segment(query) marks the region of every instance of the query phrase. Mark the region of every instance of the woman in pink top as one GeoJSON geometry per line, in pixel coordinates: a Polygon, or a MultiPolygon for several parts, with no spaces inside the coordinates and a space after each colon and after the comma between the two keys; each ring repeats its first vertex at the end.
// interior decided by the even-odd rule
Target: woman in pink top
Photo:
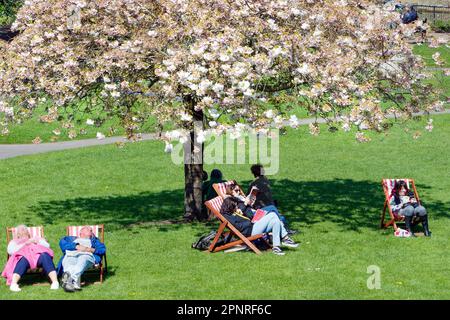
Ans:
{"type": "Polygon", "coordinates": [[[26,273],[28,269],[42,268],[52,281],[51,289],[55,290],[59,288],[56,271],[52,259],[54,254],[49,245],[45,239],[36,237],[32,238],[31,237],[27,227],[23,225],[16,227],[16,236],[8,245],[7,251],[10,256],[2,273],[2,276],[6,278],[11,291],[17,292],[22,290],[19,287],[18,282],[22,276],[26,273]]]}

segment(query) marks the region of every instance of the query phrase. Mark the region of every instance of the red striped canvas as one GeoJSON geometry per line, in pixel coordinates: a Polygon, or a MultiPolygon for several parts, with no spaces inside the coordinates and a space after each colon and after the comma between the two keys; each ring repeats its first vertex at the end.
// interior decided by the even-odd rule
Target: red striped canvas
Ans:
{"type": "MultiPolygon", "coordinates": [[[[43,236],[43,227],[39,226],[37,227],[28,227],[28,230],[30,234],[31,238],[37,237],[42,238],[43,236]]],[[[16,228],[12,228],[9,230],[11,230],[13,238],[14,240],[16,237],[16,228]]]]}
{"type": "MultiPolygon", "coordinates": [[[[78,237],[81,229],[81,228],[85,226],[69,226],[68,229],[68,235],[70,236],[74,236],[78,237]]],[[[98,239],[99,235],[99,225],[92,225],[88,227],[91,227],[94,234],[98,239]]]]}
{"type": "Polygon", "coordinates": [[[218,212],[220,212],[220,209],[222,205],[223,201],[223,200],[221,196],[219,196],[217,197],[212,199],[208,201],[214,209],[218,212]]]}
{"type": "Polygon", "coordinates": [[[226,194],[226,186],[231,184],[235,181],[231,180],[229,180],[229,181],[222,183],[217,184],[217,185],[219,192],[219,196],[223,196],[222,197],[226,194]]]}

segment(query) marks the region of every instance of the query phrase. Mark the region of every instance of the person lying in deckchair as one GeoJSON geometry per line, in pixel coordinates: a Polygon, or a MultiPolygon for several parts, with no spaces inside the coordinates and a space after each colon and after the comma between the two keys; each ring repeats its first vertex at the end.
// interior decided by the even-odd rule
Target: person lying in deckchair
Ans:
{"type": "Polygon", "coordinates": [[[87,226],[80,229],[79,237],[71,236],[66,236],[60,240],[60,247],[64,255],[61,259],[58,265],[58,275],[62,274],[62,286],[65,291],[70,292],[77,290],[81,290],[81,277],[84,272],[95,264],[99,264],[102,260],[102,255],[106,254],[106,247],[93,233],[92,229],[87,226]]]}
{"type": "Polygon", "coordinates": [[[15,238],[9,242],[7,249],[9,258],[2,274],[2,276],[6,278],[11,291],[16,292],[22,291],[19,287],[18,282],[23,275],[30,269],[42,268],[45,274],[50,278],[52,283],[50,289],[55,290],[59,289],[59,284],[57,278],[57,274],[52,260],[54,255],[48,243],[44,238],[34,237],[32,238],[26,226],[24,225],[20,225],[16,227],[15,238]]]}
{"type": "Polygon", "coordinates": [[[247,237],[263,233],[272,232],[273,245],[272,252],[278,255],[282,255],[286,254],[280,248],[281,245],[294,248],[298,247],[298,244],[293,241],[288,235],[286,230],[275,212],[270,212],[259,218],[259,220],[255,220],[253,215],[250,214],[251,210],[246,210],[243,213],[239,208],[239,203],[242,201],[237,198],[231,196],[224,198],[220,212],[229,222],[245,236],[247,237]]]}
{"type": "Polygon", "coordinates": [[[415,236],[412,230],[412,221],[415,216],[419,218],[423,226],[425,236],[431,236],[428,226],[428,217],[426,209],[416,201],[418,200],[415,197],[413,192],[409,190],[406,182],[402,180],[396,182],[392,191],[390,202],[391,207],[393,212],[401,216],[405,216],[405,221],[406,229],[410,232],[412,236],[415,236]]]}

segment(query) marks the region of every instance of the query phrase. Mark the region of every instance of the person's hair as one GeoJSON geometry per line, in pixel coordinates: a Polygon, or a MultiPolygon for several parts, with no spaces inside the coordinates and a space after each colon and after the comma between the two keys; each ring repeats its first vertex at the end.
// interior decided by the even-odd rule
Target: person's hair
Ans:
{"type": "Polygon", "coordinates": [[[79,236],[81,236],[82,230],[87,229],[91,232],[91,235],[93,235],[93,231],[91,227],[89,226],[84,226],[82,227],[81,227],[79,232],[79,236]]]}
{"type": "Polygon", "coordinates": [[[234,180],[233,182],[227,185],[226,184],[225,190],[225,194],[233,196],[231,195],[233,195],[233,191],[236,186],[238,186],[236,182],[234,180]]]}
{"type": "Polygon", "coordinates": [[[229,197],[225,198],[222,204],[220,211],[221,214],[231,214],[235,212],[237,208],[237,200],[232,197],[229,197]]]}
{"type": "Polygon", "coordinates": [[[222,172],[218,169],[214,169],[212,170],[210,175],[212,179],[222,179],[222,172]]]}
{"type": "Polygon", "coordinates": [[[262,170],[263,166],[260,164],[255,164],[251,166],[251,171],[254,176],[254,177],[258,177],[262,175],[262,170]]]}
{"type": "Polygon", "coordinates": [[[208,173],[205,171],[203,171],[202,174],[202,180],[204,181],[208,180],[208,173]]]}
{"type": "Polygon", "coordinates": [[[401,180],[395,182],[394,187],[392,191],[392,194],[397,197],[399,197],[399,193],[402,188],[405,188],[406,193],[410,192],[409,191],[409,189],[406,182],[407,181],[401,180]]]}
{"type": "Polygon", "coordinates": [[[19,225],[15,227],[16,233],[16,238],[17,236],[17,231],[20,229],[24,229],[29,235],[28,228],[26,225],[22,224],[19,225]]]}

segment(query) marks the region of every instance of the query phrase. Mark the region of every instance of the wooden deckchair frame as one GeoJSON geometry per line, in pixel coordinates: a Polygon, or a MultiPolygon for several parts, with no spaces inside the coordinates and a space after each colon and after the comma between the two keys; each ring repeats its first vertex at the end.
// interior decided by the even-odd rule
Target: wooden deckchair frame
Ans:
{"type": "MultiPolygon", "coordinates": [[[[107,263],[106,252],[102,257],[102,259],[99,264],[95,264],[91,269],[85,271],[88,272],[94,270],[99,270],[99,273],[100,283],[103,283],[104,277],[107,273],[107,263]]],[[[104,243],[104,224],[99,224],[101,225],[94,225],[98,227],[98,235],[95,235],[102,241],[100,242],[104,243]]],[[[80,227],[78,226],[67,226],[66,229],[66,235],[68,236],[72,235],[70,233],[70,228],[75,227],[80,227]]]]}
{"type": "MultiPolygon", "coordinates": [[[[13,239],[13,230],[17,228],[14,227],[7,227],[6,230],[6,244],[8,245],[11,240],[13,239]]],[[[42,272],[42,268],[37,268],[35,269],[28,269],[27,272],[29,274],[41,273],[42,272]]],[[[40,230],[41,237],[44,238],[44,227],[42,226],[33,226],[27,228],[39,228],[40,230]]],[[[10,256],[7,251],[6,254],[6,260],[7,262],[10,256]]]]}
{"type": "Polygon", "coordinates": [[[221,196],[217,197],[205,202],[206,207],[218,218],[220,222],[221,222],[215,237],[209,248],[208,252],[216,252],[228,249],[237,245],[245,244],[253,251],[257,254],[261,254],[261,251],[251,242],[264,237],[264,234],[260,234],[248,237],[245,236],[238,230],[216,209],[214,205],[214,201],[223,201],[221,196]],[[222,234],[227,239],[225,244],[220,246],[216,246],[222,234]],[[232,236],[236,236],[239,240],[228,242],[232,236]],[[225,232],[226,228],[230,231],[225,232]]]}
{"type": "Polygon", "coordinates": [[[398,181],[402,180],[407,182],[409,185],[409,189],[412,189],[416,198],[418,203],[420,204],[420,200],[415,184],[414,180],[409,178],[395,179],[388,179],[386,178],[381,181],[385,197],[384,207],[381,216],[380,228],[387,228],[392,225],[396,232],[398,228],[396,222],[401,222],[405,220],[405,217],[393,213],[390,203],[390,199],[391,193],[390,195],[389,189],[386,183],[387,180],[391,180],[398,181]],[[390,219],[386,222],[385,217],[386,219],[386,211],[390,212],[389,213],[390,219]]]}

